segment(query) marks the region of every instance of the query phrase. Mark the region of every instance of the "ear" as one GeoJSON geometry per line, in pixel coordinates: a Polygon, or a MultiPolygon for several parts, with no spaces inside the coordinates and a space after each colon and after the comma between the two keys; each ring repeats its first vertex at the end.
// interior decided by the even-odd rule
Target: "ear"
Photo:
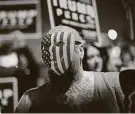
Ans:
{"type": "Polygon", "coordinates": [[[84,56],[84,48],[83,44],[80,44],[79,47],[79,53],[82,60],[84,56]]]}

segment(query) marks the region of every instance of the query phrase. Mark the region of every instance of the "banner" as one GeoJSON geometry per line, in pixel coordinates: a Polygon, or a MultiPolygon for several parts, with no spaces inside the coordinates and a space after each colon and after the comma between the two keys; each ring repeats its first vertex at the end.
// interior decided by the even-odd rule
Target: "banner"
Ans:
{"type": "Polygon", "coordinates": [[[19,1],[12,0],[8,1],[0,1],[0,38],[11,37],[10,34],[15,31],[19,31],[18,34],[19,32],[21,33],[17,35],[25,35],[22,37],[27,38],[40,38],[41,34],[41,27],[40,10],[40,5],[38,0],[21,0],[19,1]]]}
{"type": "Polygon", "coordinates": [[[48,0],[48,9],[50,18],[50,22],[52,29],[55,26],[60,25],[64,25],[69,26],[76,29],[84,39],[92,41],[98,41],[99,34],[100,32],[98,19],[96,5],[96,1],[94,0],[48,0]]]}
{"type": "Polygon", "coordinates": [[[7,77],[5,78],[0,78],[0,112],[3,113],[13,113],[16,105],[17,105],[18,101],[18,85],[17,81],[18,82],[16,78],[14,77],[7,77]]]}

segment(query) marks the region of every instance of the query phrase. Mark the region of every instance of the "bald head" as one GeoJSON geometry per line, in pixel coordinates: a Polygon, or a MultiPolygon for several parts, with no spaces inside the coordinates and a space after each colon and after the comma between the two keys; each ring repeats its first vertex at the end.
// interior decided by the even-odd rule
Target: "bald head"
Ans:
{"type": "Polygon", "coordinates": [[[75,41],[81,42],[82,44],[82,39],[79,34],[76,30],[70,27],[66,26],[57,26],[52,29],[50,30],[49,31],[47,34],[51,34],[57,32],[68,32],[74,35],[75,39],[75,41]]]}
{"type": "Polygon", "coordinates": [[[46,65],[49,69],[50,70],[57,74],[57,75],[61,75],[65,73],[69,67],[72,61],[73,57],[74,46],[76,45],[76,42],[82,43],[82,42],[81,38],[79,34],[75,29],[65,26],[57,26],[49,31],[43,38],[41,43],[42,57],[43,60],[46,65]]]}

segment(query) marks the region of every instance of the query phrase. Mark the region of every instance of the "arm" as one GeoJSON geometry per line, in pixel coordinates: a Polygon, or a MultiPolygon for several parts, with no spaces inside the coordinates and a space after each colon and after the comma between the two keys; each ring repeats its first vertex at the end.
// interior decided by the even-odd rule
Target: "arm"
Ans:
{"type": "Polygon", "coordinates": [[[120,112],[123,113],[125,112],[124,102],[125,96],[123,92],[121,87],[119,77],[119,73],[118,75],[114,75],[114,87],[115,85],[114,89],[115,87],[115,91],[118,107],[119,105],[120,112]]]}
{"type": "Polygon", "coordinates": [[[20,100],[15,110],[15,113],[28,113],[30,108],[32,104],[31,100],[30,99],[28,94],[24,94],[20,100]]]}
{"type": "MultiPolygon", "coordinates": [[[[108,106],[109,106],[111,111],[114,112],[114,111],[116,112],[116,111],[121,113],[122,112],[124,112],[124,95],[121,89],[119,81],[119,73],[115,72],[106,72],[108,73],[103,73],[104,75],[103,74],[103,78],[105,82],[105,85],[107,85],[103,88],[107,88],[105,90],[106,95],[105,93],[105,96],[108,96],[107,99],[109,98],[111,101],[112,102],[108,102],[108,106]],[[118,109],[115,111],[114,109],[113,107],[115,107],[115,109],[118,109]]],[[[107,101],[106,99],[105,102],[107,101]]]]}

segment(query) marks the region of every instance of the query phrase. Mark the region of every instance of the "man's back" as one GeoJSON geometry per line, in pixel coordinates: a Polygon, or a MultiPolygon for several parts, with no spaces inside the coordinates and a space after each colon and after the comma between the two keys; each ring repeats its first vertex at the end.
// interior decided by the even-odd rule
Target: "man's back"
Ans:
{"type": "Polygon", "coordinates": [[[28,112],[38,112],[36,113],[45,112],[123,112],[123,108],[122,103],[123,105],[124,96],[121,90],[119,83],[117,79],[118,73],[104,73],[88,72],[84,72],[83,80],[80,82],[69,88],[69,89],[65,94],[53,95],[51,91],[51,86],[49,82],[35,89],[32,89],[26,92],[20,101],[16,109],[16,112],[23,112],[21,113],[28,112]],[[115,84],[118,83],[117,85],[115,84]]]}

